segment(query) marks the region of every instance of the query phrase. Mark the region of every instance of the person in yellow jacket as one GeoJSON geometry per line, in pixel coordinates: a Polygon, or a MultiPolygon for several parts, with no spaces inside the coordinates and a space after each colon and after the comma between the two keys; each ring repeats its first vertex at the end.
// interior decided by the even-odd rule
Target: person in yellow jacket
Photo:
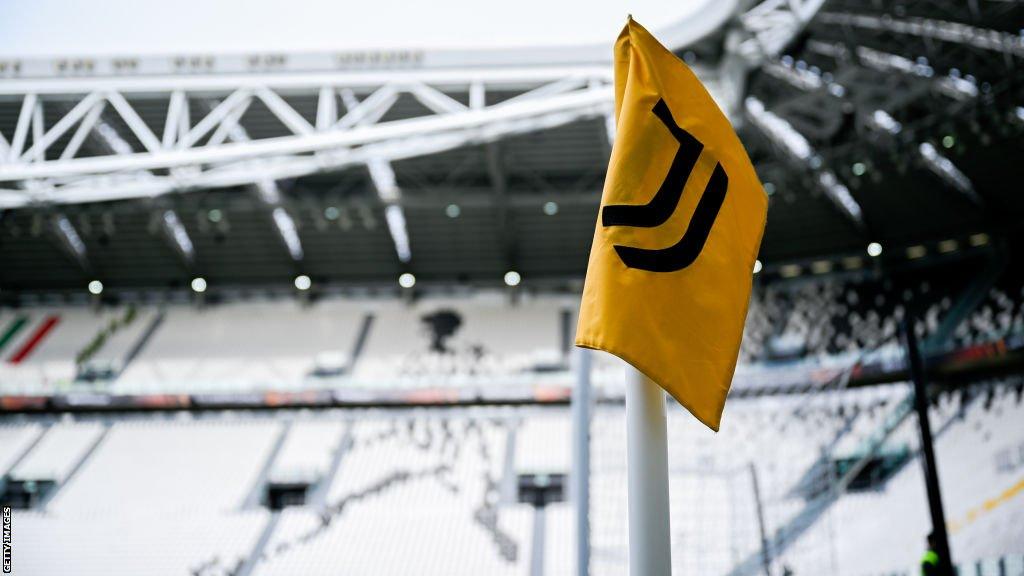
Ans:
{"type": "Polygon", "coordinates": [[[921,561],[921,572],[922,576],[937,576],[941,574],[940,559],[939,555],[935,550],[936,547],[934,533],[929,533],[927,537],[927,549],[921,561]]]}

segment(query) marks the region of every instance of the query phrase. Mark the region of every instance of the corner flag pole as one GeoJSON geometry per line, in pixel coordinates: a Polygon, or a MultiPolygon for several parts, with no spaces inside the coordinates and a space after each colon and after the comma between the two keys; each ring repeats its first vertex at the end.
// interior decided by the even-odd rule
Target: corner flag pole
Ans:
{"type": "Polygon", "coordinates": [[[628,523],[630,576],[669,576],[671,572],[669,505],[665,392],[641,372],[630,366],[626,372],[626,414],[628,470],[628,523]]]}
{"type": "Polygon", "coordinates": [[[575,503],[576,549],[577,575],[584,576],[590,575],[589,564],[590,549],[589,538],[589,516],[590,498],[589,494],[590,466],[589,460],[590,444],[589,436],[590,428],[591,394],[590,394],[591,350],[579,348],[576,355],[577,382],[573,390],[571,403],[573,432],[573,454],[571,495],[575,503]]]}

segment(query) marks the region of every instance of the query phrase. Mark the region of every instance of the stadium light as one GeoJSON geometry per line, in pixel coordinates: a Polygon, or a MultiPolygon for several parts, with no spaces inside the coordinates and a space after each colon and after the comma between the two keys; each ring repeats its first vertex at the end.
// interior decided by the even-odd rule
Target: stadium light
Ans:
{"type": "Polygon", "coordinates": [[[416,281],[415,276],[411,273],[406,272],[400,275],[399,280],[399,285],[403,288],[407,289],[411,288],[415,285],[416,281]]]}
{"type": "Polygon", "coordinates": [[[756,259],[753,268],[753,274],[757,274],[763,269],[763,265],[761,261],[758,259],[756,259]]]}
{"type": "Polygon", "coordinates": [[[89,292],[94,295],[100,295],[103,291],[104,286],[101,281],[97,280],[92,280],[94,281],[89,282],[88,287],[89,292]]]}
{"type": "Polygon", "coordinates": [[[826,274],[832,271],[833,267],[834,267],[832,262],[827,260],[820,260],[812,263],[811,268],[812,272],[816,274],[826,274]]]}
{"type": "Polygon", "coordinates": [[[514,287],[520,284],[521,280],[521,275],[517,271],[511,270],[506,272],[504,276],[504,281],[506,285],[510,287],[514,287]]]}
{"type": "Polygon", "coordinates": [[[295,288],[301,291],[305,291],[310,289],[311,285],[311,280],[309,276],[305,275],[298,275],[294,280],[295,288]]]}
{"type": "Polygon", "coordinates": [[[205,292],[207,287],[207,283],[205,279],[201,277],[195,277],[191,282],[191,287],[193,291],[200,294],[205,292]]]}
{"type": "Polygon", "coordinates": [[[789,264],[781,267],[779,270],[780,275],[785,278],[793,278],[798,276],[801,274],[802,270],[800,266],[796,264],[789,264]]]}
{"type": "Polygon", "coordinates": [[[983,233],[978,233],[972,235],[969,240],[971,245],[975,247],[982,246],[988,244],[989,238],[987,234],[983,233]]]}
{"type": "Polygon", "coordinates": [[[923,245],[914,245],[906,249],[906,254],[909,259],[916,259],[924,257],[927,253],[927,248],[923,245]]]}
{"type": "Polygon", "coordinates": [[[880,256],[883,250],[882,245],[877,242],[871,242],[867,247],[867,251],[868,255],[872,257],[876,257],[880,256]]]}

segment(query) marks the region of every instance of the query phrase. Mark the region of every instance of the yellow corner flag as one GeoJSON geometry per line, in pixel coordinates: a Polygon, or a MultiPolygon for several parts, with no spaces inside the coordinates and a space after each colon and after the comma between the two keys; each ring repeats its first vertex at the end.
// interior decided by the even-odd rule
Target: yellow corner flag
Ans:
{"type": "Polygon", "coordinates": [[[617,132],[609,164],[584,287],[576,341],[578,346],[603,350],[622,358],[667,391],[703,423],[717,431],[736,364],[752,283],[752,272],[766,221],[767,198],[748,157],[731,125],[692,71],[631,18],[615,44],[615,108],[617,132]]]}

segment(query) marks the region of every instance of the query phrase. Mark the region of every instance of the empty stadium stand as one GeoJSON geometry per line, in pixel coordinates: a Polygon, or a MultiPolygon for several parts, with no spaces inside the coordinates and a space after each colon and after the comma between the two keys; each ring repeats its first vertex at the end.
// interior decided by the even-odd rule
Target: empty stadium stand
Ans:
{"type": "MultiPolygon", "coordinates": [[[[535,562],[549,575],[573,572],[571,499],[536,508],[516,497],[516,477],[567,472],[568,412],[565,408],[469,408],[432,410],[241,413],[224,412],[153,419],[93,416],[27,417],[0,426],[0,467],[8,483],[33,479],[53,482],[52,493],[15,512],[20,545],[14,566],[17,574],[47,574],[70,561],[84,574],[132,574],[142,570],[173,574],[310,574],[357,573],[530,574],[535,562]],[[267,499],[267,488],[280,483],[304,483],[305,497],[276,510],[267,499]],[[398,542],[408,547],[397,561],[380,568],[375,559],[398,542]]],[[[928,525],[912,418],[901,418],[885,440],[886,449],[905,449],[911,457],[890,476],[874,478],[870,487],[845,492],[809,518],[806,509],[817,501],[803,486],[809,480],[836,483],[838,474],[815,472],[823,454],[836,462],[859,455],[886,420],[900,414],[907,388],[889,386],[732,401],[716,436],[677,408],[669,410],[674,566],[684,572],[729,574],[748,557],[759,558],[760,538],[756,529],[756,500],[761,500],[769,533],[789,530],[790,537],[774,541],[773,563],[803,573],[847,573],[864,576],[910,572],[928,525]],[[813,530],[795,530],[798,520],[811,523],[813,530]],[[875,530],[881,517],[891,529],[875,530]]],[[[962,566],[1016,566],[1020,558],[1002,556],[1023,541],[1020,498],[1024,496],[1024,402],[1015,379],[944,395],[933,404],[932,417],[955,557],[962,566]]],[[[623,413],[611,406],[598,407],[592,425],[592,573],[619,574],[626,568],[625,450],[623,413]]]]}

